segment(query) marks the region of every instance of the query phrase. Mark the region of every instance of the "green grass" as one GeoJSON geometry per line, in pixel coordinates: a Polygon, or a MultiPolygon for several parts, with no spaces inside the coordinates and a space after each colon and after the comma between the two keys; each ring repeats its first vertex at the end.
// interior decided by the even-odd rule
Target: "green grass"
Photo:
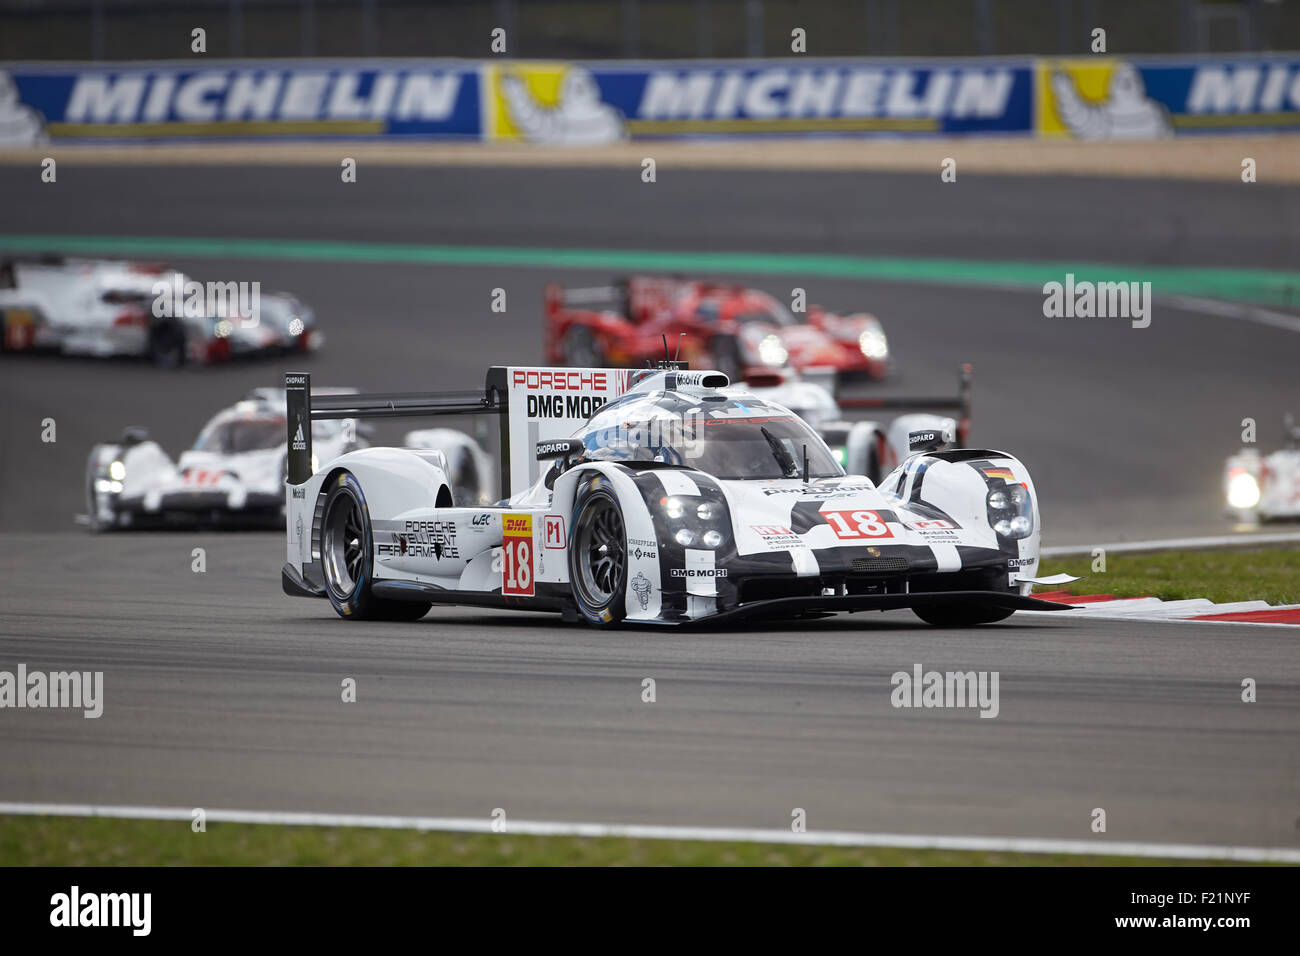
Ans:
{"type": "Polygon", "coordinates": [[[192,866],[217,865],[396,866],[474,865],[479,866],[664,866],[1082,866],[1231,865],[1223,861],[1168,860],[1109,856],[967,852],[881,848],[847,848],[749,843],[448,833],[385,829],[281,826],[210,822],[205,833],[192,833],[189,822],[69,817],[0,816],[0,866],[192,866]]]}
{"type": "Polygon", "coordinates": [[[1065,587],[1073,594],[1113,594],[1120,597],[1153,596],[1167,601],[1203,597],[1219,603],[1253,600],[1262,600],[1272,604],[1300,604],[1300,548],[1270,548],[1107,555],[1105,573],[1095,573],[1092,568],[1094,559],[1090,557],[1044,560],[1039,567],[1081,576],[1081,580],[1065,587]]]}

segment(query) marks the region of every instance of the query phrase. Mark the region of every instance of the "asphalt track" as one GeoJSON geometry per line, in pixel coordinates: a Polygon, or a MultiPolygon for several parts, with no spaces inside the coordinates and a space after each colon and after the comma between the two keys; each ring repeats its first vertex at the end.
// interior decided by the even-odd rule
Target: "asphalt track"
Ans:
{"type": "Polygon", "coordinates": [[[7,608],[0,624],[0,660],[6,668],[103,670],[105,713],[96,721],[68,711],[0,711],[0,800],[482,817],[499,807],[516,819],[781,828],[803,807],[811,829],[1089,839],[1092,809],[1107,810],[1106,839],[1279,847],[1296,846],[1300,664],[1291,630],[1269,627],[1061,622],[1035,617],[977,631],[933,630],[905,611],[721,631],[600,632],[541,615],[440,608],[412,626],[345,623],[324,602],[288,599],[271,588],[280,561],[277,536],[148,534],[117,538],[12,535],[3,559],[7,608]],[[985,720],[973,710],[894,709],[890,675],[918,663],[927,669],[999,671],[1000,714],[985,720]],[[1259,703],[1240,702],[1241,679],[1259,680],[1259,703]],[[191,571],[191,547],[207,548],[207,572],[191,571]],[[341,702],[341,681],[357,681],[357,703],[341,702]],[[656,680],[656,703],[642,703],[643,679],[656,680]]]}
{"type": "MultiPolygon", "coordinates": [[[[802,806],[813,828],[1086,838],[1092,808],[1107,809],[1110,839],[1297,846],[1300,666],[1285,628],[1022,619],[972,632],[930,630],[905,613],[709,633],[598,633],[543,617],[446,608],[409,627],[344,624],[324,605],[279,594],[280,538],[270,534],[173,533],[90,538],[73,526],[89,444],[143,423],[173,452],[183,448],[211,412],[284,371],[278,363],[166,372],[131,363],[0,357],[0,568],[5,576],[0,667],[104,669],[108,700],[100,721],[60,712],[0,711],[0,799],[473,816],[501,807],[516,818],[781,827],[802,806]],[[889,706],[889,675],[915,665],[1001,672],[1002,715],[984,721],[971,711],[900,711],[889,706]],[[1260,680],[1260,703],[1239,703],[1242,678],[1260,680]],[[358,679],[359,703],[340,703],[340,680],[358,679]],[[658,703],[640,703],[642,678],[658,680],[658,703]],[[207,548],[207,573],[190,572],[190,550],[207,548]],[[44,417],[57,419],[57,442],[39,441],[44,417]]],[[[365,169],[354,187],[319,169],[61,167],[57,185],[41,186],[31,170],[0,168],[0,233],[221,236],[486,245],[737,250],[1292,269],[1300,251],[1300,193],[1286,188],[1074,179],[969,178],[946,188],[931,176],[677,172],[647,186],[630,170],[365,169]]],[[[1122,322],[1044,320],[1039,294],[776,275],[755,283],[779,292],[798,284],[827,307],[873,309],[886,323],[903,371],[892,392],[947,390],[961,361],[976,365],[976,439],[1020,454],[1040,485],[1048,544],[1220,532],[1218,472],[1249,415],[1267,442],[1295,400],[1296,333],[1157,304],[1151,328],[1135,331],[1122,322]]],[[[199,278],[246,279],[298,292],[315,305],[329,343],[305,363],[317,382],[390,390],[475,386],[485,365],[539,361],[539,287],[556,272],[524,269],[176,258],[199,278]],[[491,288],[506,288],[510,311],[496,316],[488,308],[491,288]]],[[[607,273],[567,270],[567,283],[604,282],[607,273]]]]}

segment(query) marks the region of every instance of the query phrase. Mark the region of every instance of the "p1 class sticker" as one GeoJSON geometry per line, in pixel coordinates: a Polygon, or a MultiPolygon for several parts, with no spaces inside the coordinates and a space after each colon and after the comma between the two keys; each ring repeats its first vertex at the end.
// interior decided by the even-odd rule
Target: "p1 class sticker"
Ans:
{"type": "Polygon", "coordinates": [[[893,538],[893,533],[877,512],[866,510],[852,511],[823,511],[822,515],[837,537],[843,540],[851,540],[893,538]]]}
{"type": "Polygon", "coordinates": [[[503,595],[531,596],[535,594],[533,526],[532,515],[504,514],[503,519],[502,567],[502,591],[503,595]]]}

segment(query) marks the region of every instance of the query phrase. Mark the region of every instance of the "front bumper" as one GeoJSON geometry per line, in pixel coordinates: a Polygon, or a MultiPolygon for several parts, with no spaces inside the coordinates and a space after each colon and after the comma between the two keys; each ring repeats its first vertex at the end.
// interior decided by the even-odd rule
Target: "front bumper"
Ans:
{"type": "Polygon", "coordinates": [[[1016,610],[1054,611],[1072,609],[1071,605],[1022,596],[1014,592],[972,590],[968,591],[951,591],[791,597],[751,601],[698,619],[698,623],[742,620],[753,617],[787,617],[810,613],[852,612],[873,610],[880,611],[940,606],[947,604],[971,604],[1016,610]]]}

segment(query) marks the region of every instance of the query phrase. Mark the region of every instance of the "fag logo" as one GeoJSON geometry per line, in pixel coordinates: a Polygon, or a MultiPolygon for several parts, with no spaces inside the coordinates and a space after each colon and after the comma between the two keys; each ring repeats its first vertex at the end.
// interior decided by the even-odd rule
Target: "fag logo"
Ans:
{"type": "Polygon", "coordinates": [[[306,442],[302,422],[300,421],[291,445],[292,451],[306,451],[306,442]]]}

